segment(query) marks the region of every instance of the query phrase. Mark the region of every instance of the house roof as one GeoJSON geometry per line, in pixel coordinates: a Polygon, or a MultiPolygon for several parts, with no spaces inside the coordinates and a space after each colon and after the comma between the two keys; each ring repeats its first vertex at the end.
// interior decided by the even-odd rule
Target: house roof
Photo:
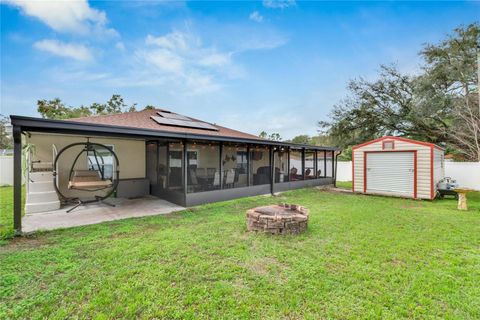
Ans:
{"type": "Polygon", "coordinates": [[[213,126],[216,130],[210,130],[161,124],[151,118],[158,115],[157,112],[172,112],[161,109],[149,109],[145,110],[125,113],[75,118],[64,120],[58,120],[38,118],[13,115],[10,116],[13,126],[19,128],[24,132],[37,132],[67,134],[86,135],[93,136],[97,135],[147,139],[156,138],[165,138],[230,142],[263,145],[284,146],[294,148],[305,148],[313,150],[341,150],[336,147],[315,146],[302,144],[297,144],[279,141],[275,141],[264,139],[254,135],[235,130],[189,117],[185,117],[190,120],[206,124],[213,126]]]}
{"type": "Polygon", "coordinates": [[[162,109],[146,109],[146,110],[131,112],[116,114],[92,116],[68,119],[69,121],[86,123],[118,126],[127,127],[148,129],[165,132],[182,133],[196,134],[221,137],[226,137],[261,140],[266,140],[257,136],[217,125],[193,118],[185,116],[183,116],[193,121],[207,123],[215,127],[218,131],[193,128],[161,124],[158,123],[151,117],[158,116],[157,112],[167,112],[176,114],[170,111],[162,109]]]}
{"type": "Polygon", "coordinates": [[[424,146],[436,148],[441,150],[445,149],[441,147],[432,143],[415,140],[402,137],[392,136],[385,136],[378,138],[352,147],[352,150],[354,150],[362,147],[368,145],[385,140],[392,140],[401,141],[424,146]]]}

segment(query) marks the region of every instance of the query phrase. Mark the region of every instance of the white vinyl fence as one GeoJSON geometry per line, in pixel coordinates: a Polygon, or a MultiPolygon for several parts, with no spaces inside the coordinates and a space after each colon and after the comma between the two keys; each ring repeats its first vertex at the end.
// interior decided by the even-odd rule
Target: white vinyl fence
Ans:
{"type": "Polygon", "coordinates": [[[9,185],[13,185],[13,156],[0,156],[0,186],[9,185]]]}
{"type": "MultiPolygon", "coordinates": [[[[455,179],[460,186],[480,191],[480,162],[455,162],[445,161],[445,176],[455,179]]],[[[352,165],[351,161],[345,162],[340,162],[339,160],[337,167],[337,181],[352,181],[352,165]]]]}

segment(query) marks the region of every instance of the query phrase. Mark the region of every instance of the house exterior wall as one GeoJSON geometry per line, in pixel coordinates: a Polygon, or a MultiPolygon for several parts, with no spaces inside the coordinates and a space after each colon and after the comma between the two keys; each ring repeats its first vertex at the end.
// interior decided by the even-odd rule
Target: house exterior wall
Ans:
{"type": "MultiPolygon", "coordinates": [[[[394,148],[392,151],[417,151],[417,198],[426,199],[431,199],[431,152],[432,148],[429,146],[398,140],[394,140],[394,148]]],[[[364,192],[364,152],[375,151],[383,151],[383,142],[389,139],[385,139],[355,148],[352,153],[353,163],[353,188],[354,192],[364,192]]]]}
{"type": "MultiPolygon", "coordinates": [[[[145,178],[146,171],[145,150],[145,140],[133,140],[113,138],[100,138],[92,137],[89,141],[106,145],[113,145],[114,151],[117,155],[119,159],[119,175],[120,179],[145,178]]],[[[58,135],[52,134],[31,133],[31,135],[27,138],[26,143],[35,145],[35,151],[34,160],[40,160],[46,162],[53,162],[53,145],[55,145],[58,151],[68,145],[73,143],[86,141],[85,137],[81,136],[58,135]]],[[[58,163],[59,181],[59,189],[66,197],[91,197],[93,193],[77,190],[68,190],[68,175],[72,164],[78,153],[82,150],[83,146],[77,146],[65,151],[58,163]]],[[[87,160],[84,152],[77,162],[76,169],[87,169],[87,160]]],[[[95,194],[101,194],[101,192],[96,192],[95,194]]]]}

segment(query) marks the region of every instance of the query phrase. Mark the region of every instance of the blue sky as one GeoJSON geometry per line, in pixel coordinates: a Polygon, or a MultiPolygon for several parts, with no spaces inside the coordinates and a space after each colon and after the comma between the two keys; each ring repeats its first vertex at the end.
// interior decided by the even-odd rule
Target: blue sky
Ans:
{"type": "Polygon", "coordinates": [[[68,105],[89,105],[94,102],[105,102],[114,93],[121,94],[128,103],[149,104],[255,134],[262,131],[279,132],[283,138],[290,138],[298,134],[316,134],[316,121],[326,119],[331,107],[345,97],[347,80],[361,76],[374,80],[380,64],[396,63],[402,72],[418,73],[420,60],[417,53],[425,42],[436,43],[457,26],[479,21],[480,4],[475,2],[298,2],[292,1],[228,2],[103,1],[46,2],[7,0],[1,3],[1,113],[36,116],[36,100],[59,97],[68,105]]]}

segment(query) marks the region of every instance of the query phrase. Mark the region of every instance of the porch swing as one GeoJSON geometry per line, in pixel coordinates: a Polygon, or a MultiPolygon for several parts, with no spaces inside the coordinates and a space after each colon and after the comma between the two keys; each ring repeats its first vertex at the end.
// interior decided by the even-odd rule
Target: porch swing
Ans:
{"type": "Polygon", "coordinates": [[[90,142],[88,138],[86,142],[79,142],[68,145],[59,151],[54,160],[53,167],[53,172],[54,186],[63,203],[74,203],[75,205],[66,212],[70,212],[82,205],[93,203],[102,203],[114,207],[114,205],[103,200],[111,196],[117,189],[119,180],[119,160],[112,148],[102,144],[90,142]],[[58,186],[58,175],[57,168],[58,162],[62,154],[67,150],[77,146],[83,146],[82,150],[78,153],[73,162],[70,169],[68,179],[68,189],[73,190],[77,190],[89,192],[94,192],[105,191],[103,195],[96,194],[93,199],[87,200],[83,200],[77,197],[67,197],[61,192],[58,186]],[[105,150],[111,155],[114,160],[115,168],[111,178],[107,178],[105,174],[105,165],[104,156],[98,151],[105,150]],[[89,170],[79,169],[76,167],[78,160],[85,152],[89,166],[89,170]]]}

